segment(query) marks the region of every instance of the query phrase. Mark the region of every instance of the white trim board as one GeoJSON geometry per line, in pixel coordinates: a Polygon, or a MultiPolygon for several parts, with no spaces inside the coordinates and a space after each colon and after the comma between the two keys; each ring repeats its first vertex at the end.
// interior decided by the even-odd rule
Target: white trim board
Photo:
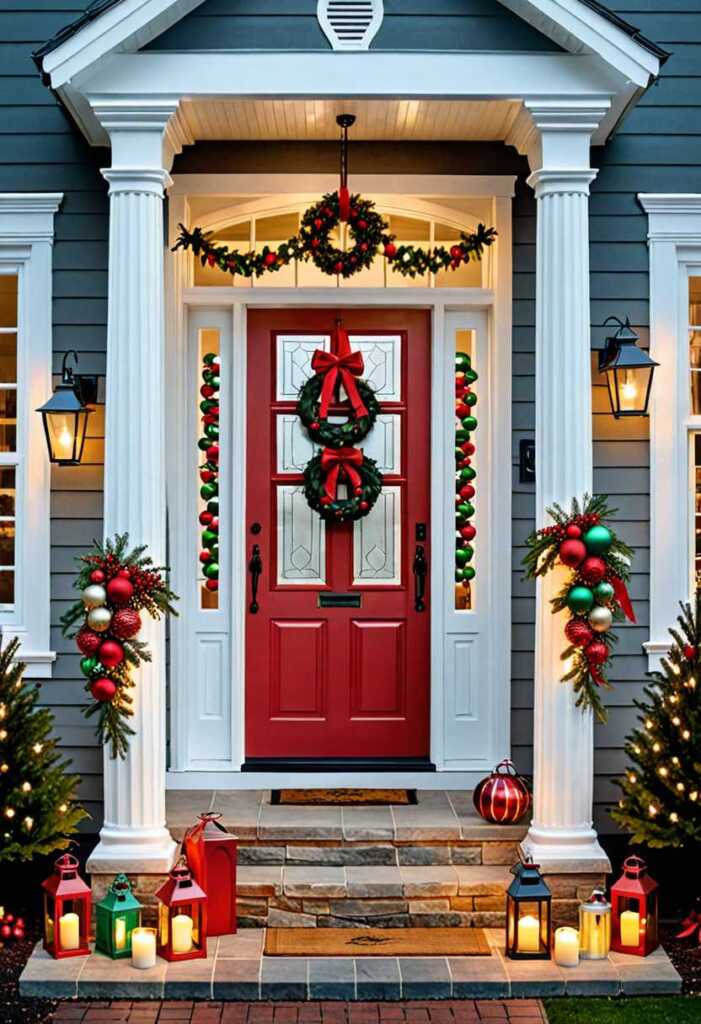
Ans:
{"type": "Polygon", "coordinates": [[[701,430],[701,416],[692,416],[690,409],[688,338],[688,277],[690,272],[701,275],[701,194],[639,194],[638,199],[648,216],[648,241],[650,257],[650,356],[659,363],[653,383],[650,403],[650,639],[645,645],[650,669],[658,669],[661,656],[670,648],[669,627],[675,624],[680,601],[689,599],[693,591],[691,497],[694,491],[690,471],[689,433],[701,430]]]}
{"type": "Polygon", "coordinates": [[[304,772],[209,772],[178,772],[170,770],[166,774],[166,790],[177,791],[196,791],[210,789],[238,791],[285,788],[327,788],[331,784],[343,788],[375,788],[379,785],[388,788],[407,788],[425,790],[472,790],[484,776],[484,770],[473,772],[454,771],[440,772],[340,772],[326,773],[304,772]]]}

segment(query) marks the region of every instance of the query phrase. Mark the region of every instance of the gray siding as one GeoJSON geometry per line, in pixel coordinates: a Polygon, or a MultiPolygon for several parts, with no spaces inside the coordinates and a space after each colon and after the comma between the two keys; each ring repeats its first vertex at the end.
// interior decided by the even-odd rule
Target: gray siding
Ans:
{"type": "MultiPolygon", "coordinates": [[[[82,0],[5,0],[0,9],[0,191],[62,191],[66,196],[55,221],[53,292],[54,372],[59,372],[64,351],[76,349],[82,371],[104,374],[107,278],[107,186],[97,169],[109,162],[107,153],[92,151],[69,121],[49,90],[43,86],[31,57],[31,50],[79,15],[88,4],[82,0]]],[[[94,831],[102,822],[102,755],[95,741],[93,727],[86,723],[80,711],[83,689],[74,645],[61,636],[57,621],[70,599],[73,558],[101,534],[103,419],[102,409],[94,417],[84,465],[78,468],[53,468],[51,504],[52,536],[52,647],[59,652],[53,679],[42,684],[42,702],[53,707],[60,744],[82,777],[81,796],[93,818],[83,824],[84,831],[94,831]]]]}
{"type": "MultiPolygon", "coordinates": [[[[454,51],[558,51],[558,46],[500,5],[498,0],[385,0],[383,22],[371,45],[371,49],[397,51],[449,50],[454,51]]],[[[316,0],[259,0],[254,5],[247,0],[206,0],[203,4],[151,43],[147,48],[164,51],[231,50],[327,50],[331,47],[316,19],[316,0]]]]}

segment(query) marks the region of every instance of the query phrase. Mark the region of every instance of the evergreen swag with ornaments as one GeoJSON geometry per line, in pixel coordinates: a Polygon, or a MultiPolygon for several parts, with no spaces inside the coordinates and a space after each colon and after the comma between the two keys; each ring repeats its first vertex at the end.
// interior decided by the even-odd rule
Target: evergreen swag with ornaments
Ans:
{"type": "MultiPolygon", "coordinates": [[[[62,760],[51,734],[55,720],[49,708],[38,708],[39,690],[33,683],[25,683],[22,678],[26,666],[16,659],[19,643],[15,638],[0,654],[0,861],[30,860],[35,856],[66,848],[81,819],[87,817],[87,813],[74,798],[79,777],[65,774],[70,762],[62,760]]],[[[12,922],[7,916],[0,924],[3,939],[10,937],[4,932],[12,922]]]]}
{"type": "MultiPolygon", "coordinates": [[[[631,841],[654,847],[694,846],[701,850],[701,700],[701,594],[697,592],[694,605],[682,604],[677,627],[669,630],[672,640],[668,653],[661,660],[661,670],[651,673],[651,682],[644,690],[645,700],[635,702],[640,713],[639,724],[627,738],[625,750],[633,764],[619,782],[623,796],[611,813],[612,818],[631,835],[631,841]]],[[[696,931],[701,921],[700,915],[697,921],[684,922],[689,926],[696,923],[689,936],[696,931]]]]}
{"type": "Polygon", "coordinates": [[[128,750],[129,736],[135,734],[127,722],[133,713],[130,691],[134,686],[132,671],[142,662],[152,660],[147,645],[137,637],[142,625],[141,613],[145,612],[155,619],[167,614],[177,614],[172,603],[178,598],[168,587],[165,567],[155,567],[144,545],[129,550],[127,533],[106,540],[103,546],[95,542],[93,551],[80,557],[81,568],[74,586],[82,594],[61,619],[64,635],[74,637],[82,655],[81,672],[87,677],[86,688],[95,702],[85,709],[86,717],[98,716],[97,732],[101,742],[110,744],[112,757],[125,757],[128,750]]]}
{"type": "Polygon", "coordinates": [[[531,534],[526,542],[528,551],[523,561],[526,566],[526,577],[532,579],[546,574],[559,564],[570,570],[566,581],[552,603],[553,614],[566,609],[570,615],[564,631],[568,646],[562,651],[562,661],[571,662],[561,681],[573,683],[577,707],[590,708],[601,722],[606,722],[607,716],[600,695],[601,688],[611,688],[604,673],[616,639],[611,630],[612,621],[636,620],[625,583],[629,578],[633,552],[605,523],[616,511],[607,506],[607,497],[585,495],[582,505],[574,498],[569,513],[556,504],[546,510],[555,523],[531,534]]]}
{"type": "Polygon", "coordinates": [[[219,528],[218,524],[219,504],[219,416],[220,363],[216,353],[205,353],[202,359],[202,384],[200,388],[201,399],[200,403],[202,434],[198,441],[198,447],[205,459],[199,470],[200,480],[200,496],[205,507],[199,513],[199,523],[202,528],[199,559],[205,579],[205,586],[210,591],[217,591],[219,587],[219,528]]]}

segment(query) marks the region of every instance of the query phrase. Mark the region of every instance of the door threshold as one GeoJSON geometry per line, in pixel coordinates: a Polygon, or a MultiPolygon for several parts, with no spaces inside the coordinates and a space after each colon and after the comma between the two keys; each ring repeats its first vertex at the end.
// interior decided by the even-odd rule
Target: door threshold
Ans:
{"type": "Polygon", "coordinates": [[[241,772],[273,772],[334,773],[363,772],[436,772],[436,765],[427,758],[381,758],[248,758],[242,763],[241,772]]]}

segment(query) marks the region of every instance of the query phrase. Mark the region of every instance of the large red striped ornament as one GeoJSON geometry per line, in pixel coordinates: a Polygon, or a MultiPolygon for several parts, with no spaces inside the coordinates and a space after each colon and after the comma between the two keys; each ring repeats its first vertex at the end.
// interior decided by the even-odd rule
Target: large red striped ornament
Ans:
{"type": "Polygon", "coordinates": [[[473,799],[475,808],[482,818],[492,823],[503,824],[513,824],[519,821],[529,809],[531,801],[530,793],[524,781],[518,774],[511,760],[505,758],[496,767],[489,777],[482,780],[474,790],[473,799]]]}

